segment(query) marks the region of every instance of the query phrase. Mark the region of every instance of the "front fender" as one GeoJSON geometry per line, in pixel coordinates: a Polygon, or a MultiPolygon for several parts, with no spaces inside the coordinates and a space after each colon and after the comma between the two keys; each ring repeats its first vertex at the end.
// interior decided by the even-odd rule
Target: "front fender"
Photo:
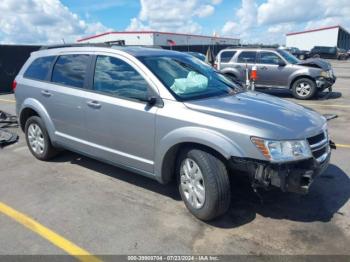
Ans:
{"type": "Polygon", "coordinates": [[[304,68],[306,69],[301,69],[296,71],[289,76],[288,79],[288,87],[291,88],[292,88],[291,84],[293,83],[295,79],[303,77],[315,80],[314,74],[312,72],[311,73],[309,68],[304,68]]]}
{"type": "Polygon", "coordinates": [[[23,113],[25,109],[29,108],[35,111],[43,121],[44,123],[50,138],[53,143],[55,141],[54,136],[55,128],[53,123],[47,111],[43,105],[37,100],[32,98],[28,98],[26,99],[25,99],[20,108],[19,113],[19,119],[20,123],[22,121],[23,113]]]}
{"type": "Polygon", "coordinates": [[[198,127],[184,127],[172,131],[162,138],[157,146],[157,150],[155,158],[155,174],[158,181],[163,182],[167,180],[164,176],[163,168],[163,164],[168,151],[172,149],[173,147],[182,143],[195,143],[201,145],[206,146],[220,153],[224,158],[228,159],[233,156],[242,157],[244,155],[243,151],[236,143],[220,133],[215,131],[204,128],[198,127]]]}

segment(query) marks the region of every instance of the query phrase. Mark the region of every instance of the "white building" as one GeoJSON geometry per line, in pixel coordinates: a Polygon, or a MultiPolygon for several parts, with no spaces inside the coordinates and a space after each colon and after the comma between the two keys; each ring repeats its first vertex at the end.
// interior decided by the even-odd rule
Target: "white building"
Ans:
{"type": "Polygon", "coordinates": [[[125,31],[127,32],[107,32],[102,34],[91,36],[78,40],[77,42],[82,43],[96,43],[111,42],[120,40],[124,40],[126,45],[158,46],[183,46],[206,45],[239,45],[240,41],[239,39],[222,37],[208,36],[197,35],[177,33],[162,32],[152,31],[137,31],[131,32],[125,31]]]}
{"type": "Polygon", "coordinates": [[[350,33],[341,26],[335,26],[320,28],[306,31],[296,32],[286,34],[286,47],[296,47],[302,50],[311,50],[315,46],[322,46],[335,47],[342,48],[347,50],[350,49],[350,33]]]}

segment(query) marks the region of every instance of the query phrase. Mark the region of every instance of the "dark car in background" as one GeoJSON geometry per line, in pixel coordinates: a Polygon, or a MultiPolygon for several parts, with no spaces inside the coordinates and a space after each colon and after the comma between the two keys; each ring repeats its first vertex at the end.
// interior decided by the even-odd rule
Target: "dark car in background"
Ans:
{"type": "Polygon", "coordinates": [[[284,49],[296,57],[301,60],[304,60],[308,58],[309,56],[309,51],[304,50],[300,50],[299,48],[294,47],[291,47],[284,49]]]}
{"type": "Polygon", "coordinates": [[[349,51],[347,51],[344,49],[339,49],[338,52],[339,52],[338,57],[339,60],[345,60],[349,59],[350,55],[349,51]]]}
{"type": "Polygon", "coordinates": [[[346,51],[342,49],[336,47],[320,46],[316,46],[312,48],[309,54],[309,57],[318,58],[332,59],[345,60],[348,58],[348,55],[346,51]]]}

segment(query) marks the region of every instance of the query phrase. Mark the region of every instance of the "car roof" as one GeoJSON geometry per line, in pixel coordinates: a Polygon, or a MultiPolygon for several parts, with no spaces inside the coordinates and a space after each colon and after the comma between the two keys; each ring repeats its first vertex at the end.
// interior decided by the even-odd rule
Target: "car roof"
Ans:
{"type": "Polygon", "coordinates": [[[278,49],[276,48],[260,48],[256,47],[258,48],[242,47],[243,48],[237,47],[239,48],[229,48],[223,49],[218,53],[221,53],[227,51],[249,51],[253,52],[262,51],[278,51],[278,49]]]}
{"type": "Polygon", "coordinates": [[[132,55],[136,57],[152,56],[171,55],[175,55],[184,54],[181,52],[177,51],[167,50],[158,48],[154,48],[135,46],[115,46],[117,47],[112,47],[112,49],[123,51],[132,55]]]}
{"type": "Polygon", "coordinates": [[[54,46],[41,49],[32,53],[32,54],[40,56],[54,55],[58,55],[67,52],[71,53],[78,52],[76,53],[87,51],[87,52],[102,51],[113,53],[113,50],[117,50],[131,55],[135,57],[156,56],[160,56],[165,55],[169,56],[184,55],[188,55],[177,51],[168,50],[157,48],[137,46],[108,46],[98,45],[94,46],[84,45],[80,46],[68,45],[66,46],[54,46]]]}

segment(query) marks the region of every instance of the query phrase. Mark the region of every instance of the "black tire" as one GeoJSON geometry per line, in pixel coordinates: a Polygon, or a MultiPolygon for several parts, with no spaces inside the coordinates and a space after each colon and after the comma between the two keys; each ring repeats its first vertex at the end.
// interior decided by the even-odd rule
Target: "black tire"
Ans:
{"type": "Polygon", "coordinates": [[[317,91],[316,82],[308,78],[300,78],[294,82],[291,89],[292,89],[292,93],[295,98],[298,99],[305,100],[313,98],[316,95],[317,91]],[[300,88],[302,88],[302,86],[308,87],[305,89],[310,91],[306,92],[308,91],[305,91],[305,95],[301,90],[300,92],[300,88]]]}
{"type": "Polygon", "coordinates": [[[59,150],[53,147],[46,128],[44,123],[40,117],[36,116],[33,116],[29,118],[28,119],[25,124],[25,135],[27,144],[30,151],[37,159],[45,161],[50,159],[57,155],[58,151],[59,150]],[[39,126],[41,131],[42,135],[43,142],[44,144],[42,152],[35,152],[31,145],[29,141],[29,132],[28,130],[31,125],[35,125],[39,126]]]}
{"type": "Polygon", "coordinates": [[[197,218],[204,221],[208,221],[223,215],[228,209],[230,205],[231,196],[229,179],[226,167],[222,160],[214,154],[200,149],[187,148],[181,151],[177,159],[176,169],[176,173],[178,176],[178,185],[181,197],[189,211],[197,218]],[[203,205],[199,208],[193,207],[186,197],[181,184],[181,170],[182,166],[187,159],[193,160],[198,166],[201,172],[203,179],[205,198],[203,205]]]}

